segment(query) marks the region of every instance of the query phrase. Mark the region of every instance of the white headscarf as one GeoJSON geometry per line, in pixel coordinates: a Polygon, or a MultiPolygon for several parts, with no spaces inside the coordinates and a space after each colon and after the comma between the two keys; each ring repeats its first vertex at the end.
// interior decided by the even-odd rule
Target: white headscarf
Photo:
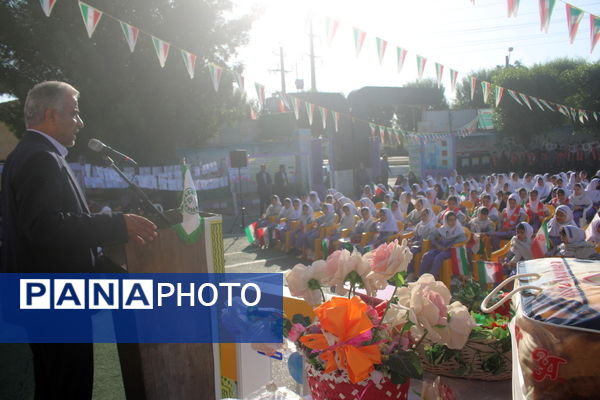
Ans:
{"type": "Polygon", "coordinates": [[[346,197],[340,197],[342,198],[338,199],[338,203],[342,205],[342,207],[346,205],[348,205],[350,208],[352,215],[358,215],[358,211],[354,203],[350,198],[346,197]]]}
{"type": "Polygon", "coordinates": [[[572,244],[584,242],[586,238],[586,235],[584,230],[578,227],[571,225],[563,227],[566,234],[568,238],[569,244],[572,244]]]}
{"type": "Polygon", "coordinates": [[[279,214],[279,218],[291,218],[294,212],[294,209],[291,203],[293,203],[292,202],[290,198],[286,198],[285,200],[284,198],[284,206],[281,210],[279,214]],[[290,204],[290,206],[289,207],[285,206],[285,204],[288,200],[290,204]]]}
{"type": "Polygon", "coordinates": [[[405,217],[402,213],[399,206],[399,201],[393,199],[392,204],[395,202],[398,204],[398,207],[394,210],[390,208],[395,219],[398,221],[404,222],[405,218],[405,217]]]}
{"type": "Polygon", "coordinates": [[[346,203],[342,208],[342,214],[340,222],[339,231],[343,229],[350,229],[354,228],[355,222],[355,214],[353,211],[354,204],[350,203],[346,203]],[[350,215],[346,215],[343,211],[343,207],[348,207],[350,210],[350,215]]]}
{"type": "Polygon", "coordinates": [[[421,238],[426,237],[430,235],[435,231],[436,225],[435,221],[436,219],[434,214],[431,209],[424,209],[421,213],[428,213],[430,219],[426,222],[421,221],[416,225],[415,230],[416,235],[421,238]]]}
{"type": "Polygon", "coordinates": [[[513,193],[509,196],[505,210],[507,218],[511,218],[514,213],[519,209],[520,210],[519,206],[520,200],[519,196],[515,193],[513,193]],[[510,200],[515,200],[516,204],[514,208],[510,208],[510,200]]]}
{"type": "Polygon", "coordinates": [[[438,230],[443,240],[447,240],[453,238],[462,234],[464,234],[464,230],[459,220],[457,215],[453,213],[456,217],[456,223],[454,227],[450,227],[447,222],[448,216],[451,213],[446,213],[443,220],[443,224],[438,230]]]}
{"type": "Polygon", "coordinates": [[[380,210],[384,212],[386,216],[386,220],[382,222],[379,222],[377,227],[379,232],[398,232],[398,229],[397,222],[392,212],[389,208],[385,207],[384,207],[380,210]]]}
{"type": "Polygon", "coordinates": [[[599,234],[598,229],[600,226],[600,215],[596,214],[596,215],[586,230],[586,239],[587,241],[595,243],[600,244],[600,232],[599,234]]]}
{"type": "Polygon", "coordinates": [[[374,215],[376,212],[376,208],[372,200],[367,197],[363,197],[360,201],[363,206],[369,208],[372,215],[374,215]]]}
{"type": "Polygon", "coordinates": [[[306,214],[302,213],[299,219],[304,226],[308,225],[312,220],[314,211],[312,207],[308,203],[304,203],[302,207],[303,209],[305,204],[308,208],[307,212],[306,214]]]}
{"type": "MultiPolygon", "coordinates": [[[[574,205],[575,206],[589,206],[592,202],[592,201],[589,197],[587,192],[584,189],[581,195],[577,195],[575,194],[575,190],[574,190],[569,198],[570,204],[574,205]]],[[[582,188],[583,190],[583,185],[582,184],[582,188]]]]}
{"type": "Polygon", "coordinates": [[[302,205],[299,199],[294,199],[292,202],[292,207],[293,211],[291,215],[289,217],[290,220],[299,220],[302,212],[302,205]],[[294,206],[295,203],[300,203],[300,205],[298,209],[295,209],[294,206]]]}
{"type": "Polygon", "coordinates": [[[398,203],[398,207],[401,213],[401,214],[406,215],[408,211],[409,203],[407,199],[408,193],[409,192],[404,192],[400,195],[398,203]]]}
{"type": "Polygon", "coordinates": [[[321,224],[323,226],[329,226],[333,224],[335,220],[336,215],[335,210],[333,205],[328,203],[324,203],[326,208],[326,212],[325,213],[324,218],[321,224]]]}
{"type": "Polygon", "coordinates": [[[556,208],[554,217],[549,221],[548,226],[548,232],[550,236],[555,236],[555,237],[560,235],[560,228],[564,226],[574,225],[575,223],[573,220],[573,212],[571,208],[565,205],[561,205],[556,208]],[[559,224],[556,219],[556,215],[559,211],[563,213],[567,216],[567,221],[563,224],[559,224]]]}
{"type": "Polygon", "coordinates": [[[308,202],[310,206],[314,209],[320,209],[321,207],[321,201],[320,201],[318,193],[316,191],[312,191],[309,193],[309,197],[308,202]],[[313,201],[310,197],[310,196],[314,195],[316,198],[317,199],[313,201]]]}
{"type": "Polygon", "coordinates": [[[271,203],[267,208],[265,212],[265,214],[267,217],[280,215],[279,214],[281,210],[282,206],[281,201],[277,195],[273,195],[271,199],[275,198],[276,200],[276,204],[274,205],[271,203]]]}
{"type": "Polygon", "coordinates": [[[525,222],[523,222],[518,224],[516,229],[523,227],[525,231],[525,240],[519,240],[516,235],[511,238],[511,252],[515,254],[520,256],[526,260],[533,259],[533,254],[531,248],[533,232],[533,229],[531,225],[525,222]]]}
{"type": "Polygon", "coordinates": [[[590,200],[594,203],[596,203],[600,202],[600,190],[597,189],[598,185],[600,185],[600,180],[599,178],[595,178],[590,181],[586,188],[586,193],[587,193],[590,200]]]}

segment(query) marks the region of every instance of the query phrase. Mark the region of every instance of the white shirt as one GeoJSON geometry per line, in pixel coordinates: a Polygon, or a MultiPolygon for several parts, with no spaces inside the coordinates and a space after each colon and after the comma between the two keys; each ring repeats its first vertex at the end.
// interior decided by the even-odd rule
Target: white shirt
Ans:
{"type": "Polygon", "coordinates": [[[67,148],[52,137],[38,130],[32,129],[26,129],[29,131],[37,133],[49,140],[58,151],[60,155],[64,158],[68,154],[68,150],[67,148]]]}

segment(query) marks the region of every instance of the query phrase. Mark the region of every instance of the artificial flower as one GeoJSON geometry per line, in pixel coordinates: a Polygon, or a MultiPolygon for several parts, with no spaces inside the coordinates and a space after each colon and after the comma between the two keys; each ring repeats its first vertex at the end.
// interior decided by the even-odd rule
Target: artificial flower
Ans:
{"type": "Polygon", "coordinates": [[[368,278],[378,290],[384,289],[388,284],[388,280],[392,278],[396,273],[407,271],[408,265],[412,259],[413,255],[407,245],[407,241],[403,240],[400,246],[396,240],[387,244],[383,244],[378,247],[373,252],[367,253],[366,257],[368,260],[372,269],[368,276],[368,278]]]}
{"type": "Polygon", "coordinates": [[[325,261],[320,260],[315,262],[310,266],[306,266],[302,264],[298,264],[285,274],[285,278],[289,289],[292,296],[301,297],[308,303],[312,305],[317,305],[321,303],[322,299],[322,293],[320,289],[321,284],[320,279],[325,275],[325,261]]]}

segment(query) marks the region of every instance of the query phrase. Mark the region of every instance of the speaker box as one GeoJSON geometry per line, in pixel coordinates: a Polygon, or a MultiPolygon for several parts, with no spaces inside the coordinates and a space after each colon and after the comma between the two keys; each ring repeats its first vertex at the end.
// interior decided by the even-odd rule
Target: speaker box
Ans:
{"type": "Polygon", "coordinates": [[[230,152],[231,169],[232,168],[241,168],[246,167],[248,163],[247,158],[247,151],[245,150],[235,150],[230,152]]]}

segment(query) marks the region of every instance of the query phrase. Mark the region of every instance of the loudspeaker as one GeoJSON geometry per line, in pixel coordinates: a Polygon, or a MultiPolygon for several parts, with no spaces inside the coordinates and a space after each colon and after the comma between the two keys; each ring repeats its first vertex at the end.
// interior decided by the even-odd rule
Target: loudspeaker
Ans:
{"type": "Polygon", "coordinates": [[[230,152],[231,169],[232,168],[241,168],[246,167],[248,163],[247,156],[247,151],[245,150],[235,150],[230,152]]]}

